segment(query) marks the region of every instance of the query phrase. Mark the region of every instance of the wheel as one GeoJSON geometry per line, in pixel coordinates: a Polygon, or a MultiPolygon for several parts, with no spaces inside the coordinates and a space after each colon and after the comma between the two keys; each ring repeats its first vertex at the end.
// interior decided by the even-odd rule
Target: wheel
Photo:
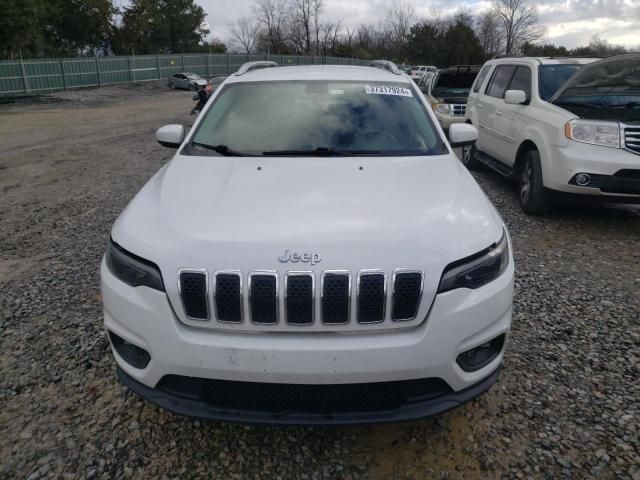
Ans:
{"type": "Polygon", "coordinates": [[[523,211],[528,214],[541,214],[546,213],[550,210],[551,204],[551,193],[544,187],[539,152],[532,150],[525,153],[521,166],[519,184],[519,192],[520,204],[523,211]]]}
{"type": "Polygon", "coordinates": [[[476,148],[474,144],[469,147],[463,147],[462,152],[461,161],[466,168],[471,171],[480,169],[482,165],[475,157],[476,153],[476,148]]]}
{"type": "Polygon", "coordinates": [[[189,86],[189,90],[194,91],[198,90],[197,89],[197,85],[193,84],[190,84],[189,86]]]}
{"type": "Polygon", "coordinates": [[[173,82],[169,83],[169,88],[172,90],[176,89],[175,88],[175,86],[173,82]]]}

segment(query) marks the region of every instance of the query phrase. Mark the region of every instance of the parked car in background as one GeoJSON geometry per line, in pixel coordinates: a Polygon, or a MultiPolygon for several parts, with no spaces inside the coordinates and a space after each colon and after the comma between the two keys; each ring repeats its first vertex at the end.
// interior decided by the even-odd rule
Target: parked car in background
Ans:
{"type": "Polygon", "coordinates": [[[420,79],[416,81],[419,89],[423,94],[428,95],[430,91],[433,80],[436,75],[434,72],[425,72],[420,79]]]}
{"type": "Polygon", "coordinates": [[[433,66],[416,66],[411,69],[409,76],[414,80],[419,80],[424,74],[428,72],[435,73],[438,71],[437,67],[433,66]]]}
{"type": "Polygon", "coordinates": [[[479,138],[476,144],[463,152],[463,162],[470,170],[482,164],[518,181],[522,210],[531,214],[547,212],[551,206],[555,192],[595,196],[601,199],[618,203],[636,203],[640,198],[640,54],[611,57],[603,60],[570,58],[502,58],[487,62],[475,82],[467,104],[466,121],[479,129],[479,138]]]}
{"type": "Polygon", "coordinates": [[[186,89],[195,91],[199,88],[207,85],[207,80],[195,74],[186,72],[184,73],[176,73],[168,77],[167,81],[167,85],[172,89],[186,89]]]}
{"type": "Polygon", "coordinates": [[[472,144],[478,133],[472,125],[453,125],[446,139],[416,85],[390,62],[376,61],[376,68],[326,65],[279,67],[261,62],[246,63],[217,89],[189,132],[180,124],[160,128],[155,136],[162,145],[177,149],[173,158],[143,187],[115,222],[101,271],[104,324],[117,365],[117,375],[132,391],[173,412],[218,420],[294,424],[328,424],[407,420],[450,410],[487,390],[498,378],[511,326],[514,265],[509,235],[501,217],[469,172],[461,166],[452,148],[472,144]]]}
{"type": "Polygon", "coordinates": [[[474,81],[481,67],[474,65],[462,65],[440,70],[432,81],[428,96],[428,100],[432,107],[440,124],[445,131],[454,123],[463,123],[466,109],[467,98],[474,81]]]}

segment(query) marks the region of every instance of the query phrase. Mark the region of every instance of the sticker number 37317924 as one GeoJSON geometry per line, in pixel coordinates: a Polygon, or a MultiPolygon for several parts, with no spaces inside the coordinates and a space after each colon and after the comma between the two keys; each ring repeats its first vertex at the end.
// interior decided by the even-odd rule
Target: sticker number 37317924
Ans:
{"type": "Polygon", "coordinates": [[[365,90],[366,94],[375,95],[392,95],[399,96],[412,97],[412,93],[410,89],[401,87],[395,87],[375,85],[373,86],[369,85],[365,85],[365,90]]]}

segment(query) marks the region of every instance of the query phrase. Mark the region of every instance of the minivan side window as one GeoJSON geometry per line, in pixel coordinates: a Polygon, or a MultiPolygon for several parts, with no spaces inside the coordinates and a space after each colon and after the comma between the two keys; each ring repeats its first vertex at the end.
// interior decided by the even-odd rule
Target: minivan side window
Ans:
{"type": "Polygon", "coordinates": [[[507,90],[521,90],[525,92],[527,100],[528,102],[531,98],[531,71],[529,67],[523,66],[518,66],[507,90]]]}
{"type": "Polygon", "coordinates": [[[487,88],[485,93],[490,96],[498,98],[503,98],[507,87],[513,75],[515,68],[513,65],[502,65],[497,67],[487,88]]]}
{"type": "Polygon", "coordinates": [[[478,93],[482,84],[483,83],[491,68],[491,66],[487,65],[482,68],[475,81],[475,83],[473,87],[473,91],[474,93],[478,93]]]}

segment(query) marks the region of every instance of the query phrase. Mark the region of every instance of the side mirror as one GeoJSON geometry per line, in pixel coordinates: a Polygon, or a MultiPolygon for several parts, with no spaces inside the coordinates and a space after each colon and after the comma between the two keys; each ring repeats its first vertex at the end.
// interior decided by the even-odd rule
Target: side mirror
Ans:
{"type": "Polygon", "coordinates": [[[160,128],[156,131],[156,138],[159,143],[163,146],[170,148],[178,148],[182,143],[185,137],[185,129],[183,125],[173,124],[169,124],[171,125],[166,125],[160,128]]]}
{"type": "Polygon", "coordinates": [[[505,93],[504,100],[506,104],[517,105],[523,104],[527,102],[527,98],[526,93],[522,90],[507,90],[505,93]]]}
{"type": "Polygon", "coordinates": [[[478,130],[473,125],[464,123],[454,123],[449,128],[448,134],[449,142],[452,148],[457,148],[471,146],[478,139],[478,130]]]}

